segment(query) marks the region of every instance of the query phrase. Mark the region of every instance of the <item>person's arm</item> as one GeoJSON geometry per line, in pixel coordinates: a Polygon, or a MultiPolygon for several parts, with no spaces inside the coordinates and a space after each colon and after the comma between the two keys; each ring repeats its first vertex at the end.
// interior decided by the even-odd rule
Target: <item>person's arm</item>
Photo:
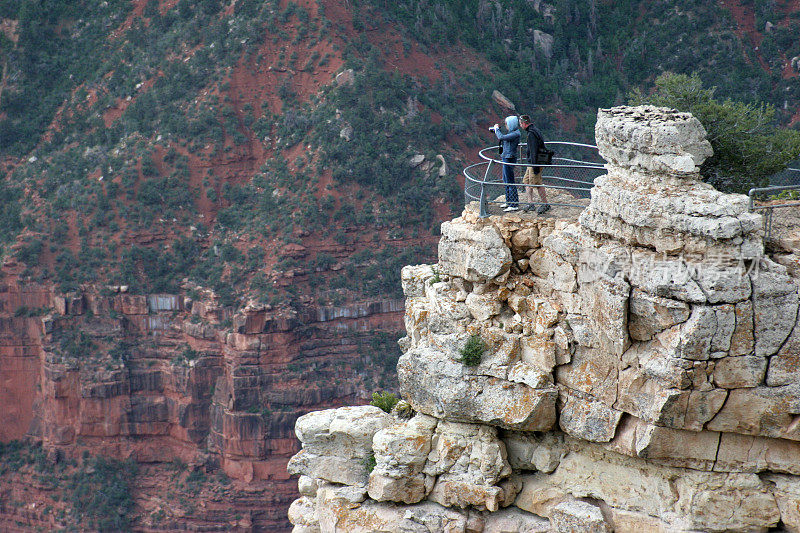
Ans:
{"type": "Polygon", "coordinates": [[[515,130],[511,132],[506,134],[502,134],[499,129],[493,129],[499,141],[510,141],[521,136],[518,130],[515,130]]]}

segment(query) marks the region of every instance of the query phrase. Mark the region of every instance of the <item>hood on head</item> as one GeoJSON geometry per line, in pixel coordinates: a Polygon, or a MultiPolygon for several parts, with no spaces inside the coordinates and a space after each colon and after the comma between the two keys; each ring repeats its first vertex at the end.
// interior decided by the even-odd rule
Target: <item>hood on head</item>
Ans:
{"type": "Polygon", "coordinates": [[[505,118],[505,123],[508,131],[512,131],[518,129],[519,125],[519,122],[517,116],[509,116],[505,118]]]}

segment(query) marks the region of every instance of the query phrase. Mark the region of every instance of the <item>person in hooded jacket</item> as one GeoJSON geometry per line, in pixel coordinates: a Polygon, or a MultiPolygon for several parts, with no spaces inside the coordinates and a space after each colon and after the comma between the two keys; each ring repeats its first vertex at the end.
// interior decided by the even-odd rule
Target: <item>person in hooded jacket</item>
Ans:
{"type": "MultiPolygon", "coordinates": [[[[503,134],[500,130],[499,125],[495,124],[491,129],[495,134],[500,142],[502,150],[501,157],[504,163],[516,163],[517,159],[518,146],[520,142],[521,134],[519,128],[519,122],[517,116],[508,116],[505,120],[507,133],[503,134]]],[[[504,183],[506,183],[506,202],[502,206],[506,212],[515,211],[519,210],[518,203],[518,194],[514,174],[514,167],[509,164],[502,165],[502,174],[504,183]]]]}

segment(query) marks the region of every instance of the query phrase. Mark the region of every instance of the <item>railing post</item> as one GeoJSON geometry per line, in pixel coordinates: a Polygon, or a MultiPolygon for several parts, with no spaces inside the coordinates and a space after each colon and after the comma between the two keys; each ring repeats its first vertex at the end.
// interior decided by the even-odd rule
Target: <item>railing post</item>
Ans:
{"type": "Polygon", "coordinates": [[[771,238],[772,219],[773,213],[773,209],[774,208],[770,207],[765,210],[765,216],[764,220],[765,232],[764,242],[765,244],[769,242],[771,238]]]}
{"type": "Polygon", "coordinates": [[[493,162],[494,161],[490,160],[483,178],[481,182],[481,187],[479,204],[480,208],[479,213],[480,218],[485,218],[489,217],[489,214],[486,199],[486,192],[485,188],[486,182],[493,162]]]}

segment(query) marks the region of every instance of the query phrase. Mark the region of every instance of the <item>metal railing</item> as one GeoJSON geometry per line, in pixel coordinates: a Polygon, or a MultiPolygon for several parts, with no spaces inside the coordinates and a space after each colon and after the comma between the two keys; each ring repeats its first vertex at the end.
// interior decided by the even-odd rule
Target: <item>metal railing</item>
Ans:
{"type": "MultiPolygon", "coordinates": [[[[550,165],[536,165],[525,162],[504,163],[497,154],[497,145],[483,149],[478,154],[484,161],[466,167],[463,172],[465,179],[465,204],[477,201],[480,207],[480,217],[485,218],[491,215],[494,207],[507,203],[505,196],[506,186],[515,187],[519,198],[518,205],[526,211],[546,203],[552,206],[557,206],[582,209],[587,205],[594,179],[605,173],[604,161],[598,156],[596,145],[559,141],[551,141],[544,144],[556,153],[550,165]],[[542,167],[542,185],[522,184],[523,176],[528,167],[542,167]],[[501,172],[504,165],[511,165],[515,171],[515,185],[509,185],[503,182],[501,172]],[[544,202],[538,193],[543,190],[552,192],[555,199],[544,202]],[[523,197],[529,189],[540,201],[523,201],[523,197]]],[[[520,156],[527,144],[520,143],[520,156]]],[[[518,156],[517,160],[521,162],[523,158],[518,156]]]]}
{"type": "Polygon", "coordinates": [[[762,212],[764,228],[764,240],[765,244],[787,235],[793,229],[800,229],[796,227],[797,220],[790,220],[791,212],[789,208],[800,208],[800,169],[788,168],[786,170],[794,184],[790,185],[763,187],[750,189],[748,193],[750,210],[754,212],[762,212]],[[773,223],[776,208],[778,211],[777,224],[773,223]]]}

